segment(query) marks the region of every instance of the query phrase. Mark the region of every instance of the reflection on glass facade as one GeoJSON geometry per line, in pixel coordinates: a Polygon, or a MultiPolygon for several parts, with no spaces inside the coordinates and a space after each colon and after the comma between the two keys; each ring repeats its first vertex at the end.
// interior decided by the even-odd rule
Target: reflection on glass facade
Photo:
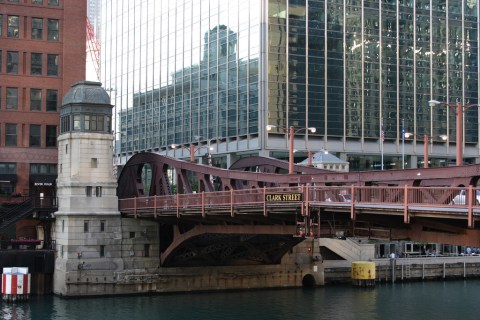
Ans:
{"type": "MultiPolygon", "coordinates": [[[[118,153],[125,155],[146,150],[166,153],[170,144],[187,144],[214,140],[219,144],[217,157],[227,156],[227,162],[248,154],[275,155],[287,154],[286,129],[291,125],[299,129],[294,145],[300,150],[317,150],[324,148],[350,162],[350,170],[377,169],[381,151],[387,160],[386,168],[401,168],[401,155],[405,154],[409,167],[416,166],[423,154],[423,135],[429,135],[432,165],[447,165],[455,156],[455,112],[444,106],[430,108],[428,102],[433,99],[452,103],[473,104],[478,103],[478,3],[470,0],[205,0],[104,0],[102,6],[102,83],[111,94],[116,110],[115,127],[118,153]],[[414,133],[414,139],[402,142],[402,124],[405,131],[414,133]],[[317,133],[306,136],[305,127],[316,127],[317,133]],[[382,125],[385,131],[385,140],[382,148],[380,136],[382,125]],[[266,124],[277,126],[267,134],[266,124]],[[448,135],[447,143],[439,137],[448,135]]],[[[478,145],[479,115],[476,107],[464,112],[465,157],[472,161],[479,156],[478,145]]]]}

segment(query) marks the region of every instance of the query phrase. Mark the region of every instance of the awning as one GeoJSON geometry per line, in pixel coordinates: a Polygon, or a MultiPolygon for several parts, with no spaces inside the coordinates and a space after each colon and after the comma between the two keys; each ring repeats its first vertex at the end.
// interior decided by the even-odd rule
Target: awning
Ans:
{"type": "Polygon", "coordinates": [[[0,182],[7,183],[12,183],[17,182],[17,175],[15,174],[0,174],[0,182]]]}
{"type": "Polygon", "coordinates": [[[35,186],[55,186],[56,184],[57,175],[45,175],[35,174],[31,174],[30,177],[30,183],[34,185],[35,186]]]}

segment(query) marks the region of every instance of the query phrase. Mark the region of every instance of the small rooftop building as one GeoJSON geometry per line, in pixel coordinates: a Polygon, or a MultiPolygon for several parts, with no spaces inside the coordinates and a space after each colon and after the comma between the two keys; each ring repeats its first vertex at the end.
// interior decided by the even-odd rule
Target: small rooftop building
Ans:
{"type": "MultiPolygon", "coordinates": [[[[323,149],[316,153],[312,155],[312,165],[317,168],[335,171],[344,172],[349,172],[349,162],[344,161],[332,154],[327,151],[323,149]]],[[[308,166],[308,158],[299,163],[299,165],[303,165],[308,166]]]]}

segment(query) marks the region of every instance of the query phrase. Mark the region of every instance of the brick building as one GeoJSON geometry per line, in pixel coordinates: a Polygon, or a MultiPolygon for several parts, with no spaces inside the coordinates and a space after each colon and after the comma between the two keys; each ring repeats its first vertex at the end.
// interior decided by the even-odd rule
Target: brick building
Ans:
{"type": "Polygon", "coordinates": [[[55,180],[57,176],[57,137],[59,133],[59,112],[63,95],[68,91],[73,83],[85,79],[86,39],[86,20],[87,0],[0,0],[0,197],[17,194],[39,196],[42,192],[45,197],[55,195],[55,180]]]}

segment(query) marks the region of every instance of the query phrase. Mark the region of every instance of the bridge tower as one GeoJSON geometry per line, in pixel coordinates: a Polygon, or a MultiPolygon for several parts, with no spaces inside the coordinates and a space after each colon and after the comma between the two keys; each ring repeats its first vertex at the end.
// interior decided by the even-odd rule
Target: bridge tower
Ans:
{"type": "Polygon", "coordinates": [[[54,278],[54,294],[70,296],[90,295],[94,293],[99,295],[112,293],[105,283],[112,285],[115,281],[115,273],[123,272],[127,269],[145,268],[148,261],[158,266],[158,259],[153,259],[155,239],[151,245],[145,234],[149,230],[156,233],[155,224],[140,222],[133,219],[122,219],[118,207],[118,199],[116,193],[117,183],[113,174],[113,140],[111,124],[112,108],[108,94],[98,82],[82,81],[74,84],[64,97],[60,113],[61,123],[58,141],[58,179],[57,184],[58,210],[55,214],[56,221],[54,231],[57,249],[54,278]],[[122,240],[126,233],[127,240],[122,240]]]}

